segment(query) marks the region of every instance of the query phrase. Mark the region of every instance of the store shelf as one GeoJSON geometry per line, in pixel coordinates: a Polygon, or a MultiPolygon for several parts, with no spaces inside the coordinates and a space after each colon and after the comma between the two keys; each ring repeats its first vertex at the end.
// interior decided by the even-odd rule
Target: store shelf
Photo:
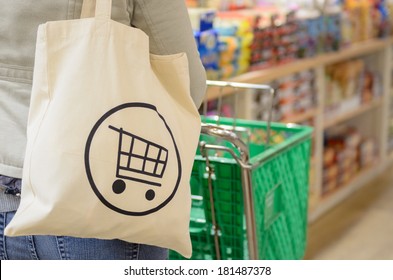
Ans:
{"type": "MultiPolygon", "coordinates": [[[[388,129],[389,103],[392,99],[390,95],[392,91],[391,87],[393,63],[392,57],[393,47],[393,39],[374,39],[355,44],[338,52],[322,54],[312,58],[301,59],[285,64],[266,69],[254,71],[237,76],[227,81],[262,84],[270,84],[280,78],[284,78],[302,71],[313,70],[315,74],[315,89],[317,103],[315,108],[298,115],[281,120],[280,122],[300,123],[309,119],[314,118],[313,124],[315,129],[313,134],[314,156],[312,163],[314,199],[311,204],[309,215],[309,222],[314,221],[377,176],[389,165],[393,162],[393,152],[388,152],[388,129]],[[336,125],[347,121],[360,126],[367,136],[375,136],[375,145],[378,149],[378,161],[373,166],[358,173],[347,185],[340,187],[337,191],[322,198],[314,197],[321,196],[323,180],[323,157],[324,147],[323,143],[326,130],[336,125]],[[351,59],[371,55],[374,57],[365,59],[372,70],[380,73],[381,83],[381,96],[367,104],[357,105],[355,100],[349,101],[341,106],[346,108],[328,116],[324,114],[324,110],[327,106],[325,97],[327,93],[326,66],[351,59]],[[359,117],[367,113],[367,124],[359,117]],[[365,126],[373,126],[372,131],[365,126]]],[[[233,89],[229,88],[222,90],[215,88],[209,88],[207,92],[207,100],[235,93],[233,89]]],[[[243,112],[249,112],[252,107],[252,99],[248,98],[241,104],[243,112]]]]}
{"type": "Polygon", "coordinates": [[[282,119],[281,122],[288,123],[299,123],[310,119],[316,116],[318,112],[318,110],[314,108],[315,109],[311,109],[303,113],[300,113],[296,115],[286,118],[282,119]]]}
{"type": "Polygon", "coordinates": [[[378,107],[382,105],[382,101],[381,99],[377,99],[375,100],[374,100],[369,103],[361,105],[361,107],[355,109],[348,112],[346,112],[335,117],[330,119],[325,120],[324,125],[324,129],[326,129],[345,121],[353,118],[371,110],[378,107]]]}
{"type": "MultiPolygon", "coordinates": [[[[312,58],[301,59],[288,63],[276,66],[266,69],[249,72],[227,80],[232,82],[255,83],[259,84],[262,83],[268,83],[276,79],[298,72],[322,66],[357,57],[362,56],[379,51],[387,47],[393,40],[389,38],[387,39],[374,39],[354,44],[339,51],[325,54],[318,55],[312,58]]],[[[228,88],[224,90],[212,87],[207,90],[207,99],[209,100],[218,98],[221,95],[233,94],[233,89],[228,88]]]]}
{"type": "Polygon", "coordinates": [[[387,38],[385,39],[374,39],[361,42],[354,44],[337,52],[333,53],[326,54],[321,58],[323,61],[322,65],[333,64],[345,60],[366,55],[374,53],[379,51],[385,48],[392,43],[392,38],[387,38]]]}
{"type": "Polygon", "coordinates": [[[359,172],[357,176],[352,179],[348,184],[339,188],[334,192],[328,195],[321,199],[316,207],[309,214],[308,222],[312,222],[318,219],[318,218],[348,197],[354,192],[362,187],[370,181],[376,176],[383,172],[386,167],[386,165],[379,162],[364,170],[359,172]]]}

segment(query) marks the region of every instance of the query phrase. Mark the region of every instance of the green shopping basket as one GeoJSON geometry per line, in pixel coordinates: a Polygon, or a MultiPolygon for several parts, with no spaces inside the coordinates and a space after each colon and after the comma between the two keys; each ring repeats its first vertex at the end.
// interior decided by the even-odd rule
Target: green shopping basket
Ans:
{"type": "MultiPolygon", "coordinates": [[[[225,118],[202,118],[203,123],[200,146],[195,157],[191,179],[192,207],[190,225],[190,232],[193,248],[192,259],[303,259],[306,246],[309,166],[310,159],[312,127],[225,118]],[[274,143],[273,138],[285,139],[279,143],[274,143]]],[[[184,259],[178,254],[170,250],[170,259],[184,259]]]]}

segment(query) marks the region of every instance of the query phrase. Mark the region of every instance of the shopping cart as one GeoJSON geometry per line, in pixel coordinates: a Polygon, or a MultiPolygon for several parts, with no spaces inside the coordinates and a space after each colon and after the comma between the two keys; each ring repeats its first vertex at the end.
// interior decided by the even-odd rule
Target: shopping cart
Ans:
{"type": "MultiPolygon", "coordinates": [[[[293,124],[289,125],[270,122],[271,112],[275,92],[271,87],[264,85],[208,81],[208,86],[229,87],[258,90],[272,98],[266,109],[269,111],[267,122],[242,120],[236,118],[210,117],[202,116],[202,128],[199,149],[195,158],[191,179],[192,202],[190,231],[193,247],[192,259],[300,259],[304,256],[306,241],[308,195],[308,179],[312,128],[293,124]],[[285,139],[279,143],[272,141],[283,134],[285,139]]],[[[181,255],[171,252],[170,259],[181,259],[181,255]]]]}
{"type": "MultiPolygon", "coordinates": [[[[119,133],[119,139],[117,161],[116,176],[118,179],[113,182],[112,188],[115,193],[119,194],[125,191],[126,185],[125,181],[121,179],[136,181],[148,185],[159,187],[161,187],[161,184],[158,179],[162,178],[164,174],[168,157],[168,150],[165,148],[155,143],[124,130],[123,128],[117,128],[109,124],[109,128],[119,133]],[[136,150],[135,147],[142,147],[142,149],[136,150]]],[[[154,200],[155,194],[154,190],[150,189],[146,192],[146,200],[154,200]]]]}

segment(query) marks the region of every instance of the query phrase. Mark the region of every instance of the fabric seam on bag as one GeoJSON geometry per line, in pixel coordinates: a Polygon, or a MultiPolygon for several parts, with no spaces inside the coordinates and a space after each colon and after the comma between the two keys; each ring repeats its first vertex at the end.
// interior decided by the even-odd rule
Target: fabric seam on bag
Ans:
{"type": "MultiPolygon", "coordinates": [[[[49,105],[51,102],[50,85],[49,74],[48,76],[49,70],[48,56],[47,49],[48,46],[47,41],[47,26],[45,25],[41,31],[45,32],[44,33],[45,53],[44,53],[46,69],[45,68],[45,73],[47,85],[47,93],[49,100],[46,105],[45,111],[40,121],[40,123],[38,127],[37,132],[35,135],[35,139],[33,141],[32,147],[34,147],[36,143],[38,135],[44,120],[48,111],[49,105]]],[[[28,166],[29,164],[29,170],[28,179],[31,191],[35,199],[36,195],[36,194],[34,190],[34,187],[31,180],[31,174],[32,156],[34,149],[32,148],[30,152],[28,166]]],[[[20,213],[24,212],[34,203],[34,199],[32,199],[29,204],[24,207],[20,213]]]]}

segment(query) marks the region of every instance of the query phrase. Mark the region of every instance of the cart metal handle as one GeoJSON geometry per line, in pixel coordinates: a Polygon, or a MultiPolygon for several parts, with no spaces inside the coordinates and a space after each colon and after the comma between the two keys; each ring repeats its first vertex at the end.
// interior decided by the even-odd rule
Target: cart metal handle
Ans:
{"type": "MultiPolygon", "coordinates": [[[[207,168],[209,175],[209,190],[211,199],[212,219],[215,232],[215,238],[216,254],[220,259],[220,254],[218,238],[218,228],[215,219],[215,215],[212,186],[212,175],[213,169],[209,162],[209,159],[206,150],[218,150],[225,151],[231,154],[241,168],[241,172],[243,195],[248,245],[249,259],[258,259],[258,249],[255,218],[253,194],[251,186],[251,173],[252,165],[249,164],[250,156],[248,147],[240,138],[236,133],[218,126],[221,113],[222,101],[221,93],[218,99],[218,113],[217,126],[203,123],[201,127],[201,133],[223,139],[231,143],[240,153],[240,157],[233,152],[233,150],[223,146],[207,144],[203,142],[201,144],[201,154],[206,158],[207,168]]],[[[206,85],[221,87],[221,88],[230,87],[238,89],[249,89],[260,90],[270,95],[270,103],[268,109],[269,111],[267,123],[267,133],[266,146],[270,145],[270,127],[272,116],[272,109],[276,92],[272,87],[268,85],[220,81],[214,81],[208,80],[206,85]]],[[[205,104],[204,109],[207,110],[207,101],[205,98],[205,104]]],[[[234,118],[234,129],[236,126],[236,115],[234,118]]],[[[203,111],[205,116],[207,111],[203,111]]],[[[235,95],[235,104],[236,100],[237,95],[235,95]]]]}
{"type": "Polygon", "coordinates": [[[209,185],[210,199],[212,214],[212,220],[214,228],[214,234],[217,259],[220,259],[220,255],[218,237],[218,228],[215,217],[215,210],[213,196],[211,173],[213,172],[206,150],[210,149],[217,150],[221,150],[229,152],[242,168],[241,169],[242,186],[243,192],[244,208],[246,223],[246,227],[248,244],[249,258],[253,260],[258,259],[258,249],[255,218],[253,194],[251,186],[251,170],[252,166],[248,164],[250,155],[247,145],[240,139],[236,133],[224,129],[218,126],[201,123],[201,133],[220,138],[230,142],[240,151],[240,158],[230,149],[226,147],[217,145],[212,145],[201,142],[200,146],[202,155],[206,158],[207,167],[209,174],[209,185]]]}
{"type": "Polygon", "coordinates": [[[207,80],[206,83],[209,87],[210,86],[229,87],[247,89],[257,89],[267,91],[271,94],[275,94],[275,90],[270,86],[261,84],[241,83],[237,82],[221,81],[217,81],[207,80]]]}
{"type": "Polygon", "coordinates": [[[245,168],[252,168],[247,164],[250,157],[249,155],[248,146],[240,139],[236,133],[227,130],[215,125],[202,123],[201,126],[201,133],[219,138],[228,141],[233,144],[240,153],[240,160],[238,157],[231,149],[217,145],[204,144],[204,147],[210,147],[210,149],[223,150],[229,152],[240,165],[245,168]]]}

